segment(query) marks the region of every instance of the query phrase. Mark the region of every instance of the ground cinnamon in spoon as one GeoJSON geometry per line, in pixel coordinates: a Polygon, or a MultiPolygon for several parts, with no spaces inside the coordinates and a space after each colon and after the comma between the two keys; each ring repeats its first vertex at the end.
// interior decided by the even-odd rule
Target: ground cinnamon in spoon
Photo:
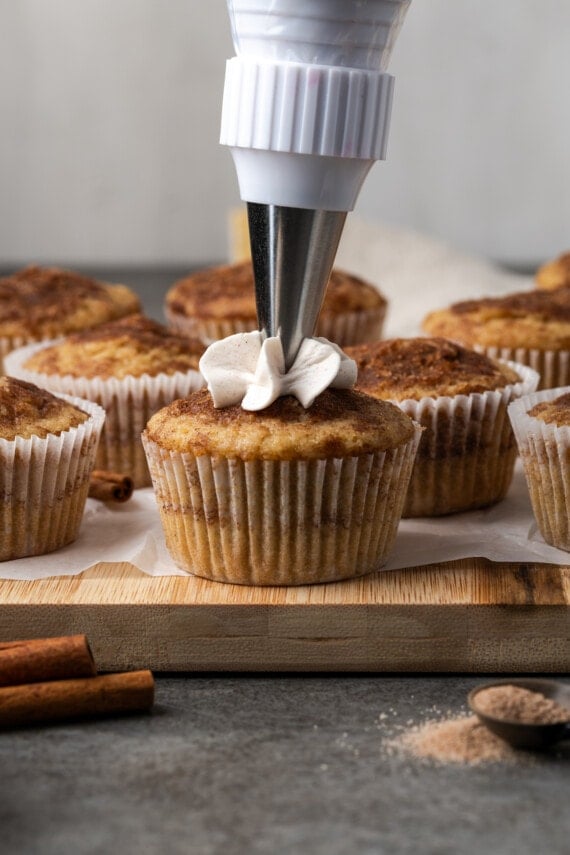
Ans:
{"type": "Polygon", "coordinates": [[[477,692],[475,703],[478,710],[485,715],[497,719],[524,724],[532,724],[541,725],[561,723],[570,721],[570,710],[562,706],[554,700],[545,696],[540,692],[513,685],[496,685],[477,692]]]}

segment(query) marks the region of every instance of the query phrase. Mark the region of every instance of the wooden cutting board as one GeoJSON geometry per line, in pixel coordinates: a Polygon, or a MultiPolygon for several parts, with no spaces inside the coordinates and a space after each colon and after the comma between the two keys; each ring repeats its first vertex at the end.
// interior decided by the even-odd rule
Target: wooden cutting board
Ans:
{"type": "Polygon", "coordinates": [[[86,632],[101,670],[148,668],[158,671],[257,671],[468,672],[570,672],[570,567],[527,564],[498,564],[479,558],[371,575],[341,583],[292,588],[251,588],[214,583],[194,577],[149,577],[128,564],[100,564],[78,576],[58,577],[31,582],[0,580],[0,639],[8,640],[86,632]]]}

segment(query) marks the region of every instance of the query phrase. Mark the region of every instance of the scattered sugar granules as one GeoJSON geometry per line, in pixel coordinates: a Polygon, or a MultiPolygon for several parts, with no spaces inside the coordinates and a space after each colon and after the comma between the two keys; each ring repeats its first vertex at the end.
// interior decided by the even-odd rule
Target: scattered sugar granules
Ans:
{"type": "Polygon", "coordinates": [[[520,759],[521,754],[482,725],[476,715],[464,715],[459,717],[427,722],[412,727],[387,742],[388,753],[401,753],[418,758],[429,759],[443,763],[476,764],[488,762],[513,762],[520,759]]]}

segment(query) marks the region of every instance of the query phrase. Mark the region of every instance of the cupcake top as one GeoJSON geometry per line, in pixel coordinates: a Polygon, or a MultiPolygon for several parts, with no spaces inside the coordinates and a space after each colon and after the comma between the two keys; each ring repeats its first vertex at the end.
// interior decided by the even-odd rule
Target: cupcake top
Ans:
{"type": "Polygon", "coordinates": [[[28,382],[3,375],[0,379],[0,438],[12,442],[17,436],[27,439],[35,435],[43,439],[50,434],[57,435],[88,420],[89,415],[66,401],[28,382]]]}
{"type": "Polygon", "coordinates": [[[22,336],[28,338],[49,338],[86,328],[139,311],[141,306],[136,295],[124,285],[103,283],[82,275],[57,268],[45,268],[30,266],[0,280],[0,336],[22,336]]]}
{"type": "Polygon", "coordinates": [[[570,426],[570,392],[567,392],[550,401],[545,401],[537,403],[528,411],[528,415],[538,419],[548,424],[553,424],[558,427],[565,427],[570,426]]]}
{"type": "Polygon", "coordinates": [[[555,259],[544,264],[537,271],[535,277],[537,285],[541,289],[553,289],[564,286],[570,286],[570,252],[566,252],[555,259]]]}
{"type": "Polygon", "coordinates": [[[146,435],[164,449],[181,453],[190,452],[196,456],[219,455],[230,458],[276,460],[340,458],[391,449],[408,442],[414,434],[415,428],[413,421],[395,406],[352,390],[326,389],[307,410],[292,396],[281,397],[261,412],[245,411],[238,405],[215,410],[210,394],[203,389],[162,409],[151,418],[146,429],[146,435]]]}
{"type": "MultiPolygon", "coordinates": [[[[166,305],[170,312],[187,317],[242,319],[257,323],[253,271],[251,261],[205,269],[176,282],[167,294],[166,305]]],[[[357,277],[339,270],[332,271],[321,312],[334,314],[342,312],[363,310],[385,306],[386,300],[374,287],[357,277]]]]}
{"type": "Polygon", "coordinates": [[[452,339],[469,346],[473,345],[551,350],[570,349],[570,286],[549,291],[541,290],[514,293],[501,297],[465,301],[457,303],[448,308],[432,312],[424,319],[423,328],[427,333],[452,339]]]}
{"type": "Polygon", "coordinates": [[[356,361],[358,371],[356,389],[376,397],[401,401],[407,399],[418,400],[424,397],[450,396],[483,392],[500,388],[521,380],[513,370],[483,355],[443,338],[434,337],[385,340],[346,348],[346,354],[356,361]]]}
{"type": "Polygon", "coordinates": [[[172,333],[164,326],[141,315],[131,315],[125,318],[73,334],[56,343],[39,349],[21,365],[25,370],[48,375],[54,375],[93,378],[113,378],[122,379],[127,376],[157,375],[163,373],[172,374],[178,371],[198,370],[199,359],[205,348],[202,343],[172,333]]]}

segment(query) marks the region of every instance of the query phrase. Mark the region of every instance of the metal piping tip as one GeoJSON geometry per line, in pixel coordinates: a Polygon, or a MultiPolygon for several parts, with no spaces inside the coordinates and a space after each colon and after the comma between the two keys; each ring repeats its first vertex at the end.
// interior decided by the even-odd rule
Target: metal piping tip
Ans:
{"type": "Polygon", "coordinates": [[[282,340],[286,369],[292,366],[303,339],[313,335],[346,218],[346,212],[313,210],[255,203],[247,203],[255,286],[256,303],[259,327],[265,336],[279,336],[282,340]]]}

